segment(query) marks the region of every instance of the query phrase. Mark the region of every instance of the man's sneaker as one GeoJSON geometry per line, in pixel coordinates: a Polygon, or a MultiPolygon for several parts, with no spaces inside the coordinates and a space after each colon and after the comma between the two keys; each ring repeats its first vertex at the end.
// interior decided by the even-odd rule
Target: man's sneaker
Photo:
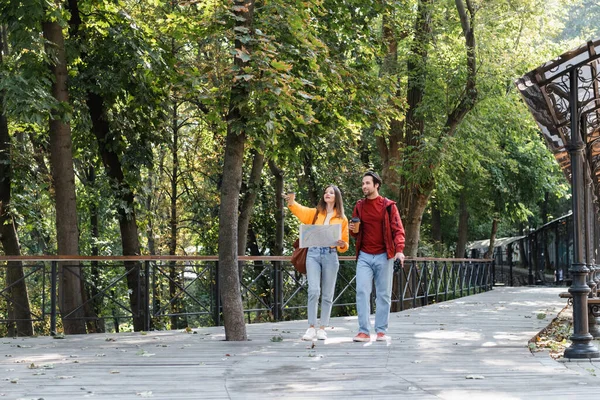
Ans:
{"type": "Polygon", "coordinates": [[[326,340],[327,338],[327,334],[324,329],[319,329],[316,334],[317,339],[320,340],[326,340]]]}
{"type": "Polygon", "coordinates": [[[378,332],[377,335],[376,341],[386,341],[390,338],[383,332],[378,332]]]}
{"type": "Polygon", "coordinates": [[[370,339],[370,335],[366,334],[367,333],[359,332],[353,339],[353,341],[358,342],[370,342],[371,338],[370,339]]]}
{"type": "Polygon", "coordinates": [[[308,328],[302,339],[306,341],[311,341],[315,338],[316,334],[316,331],[314,327],[309,327],[311,328],[308,328]]]}

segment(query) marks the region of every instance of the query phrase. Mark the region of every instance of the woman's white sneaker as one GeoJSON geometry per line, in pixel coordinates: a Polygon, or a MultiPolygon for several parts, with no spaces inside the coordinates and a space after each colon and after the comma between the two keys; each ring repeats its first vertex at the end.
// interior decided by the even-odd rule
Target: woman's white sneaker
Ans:
{"type": "Polygon", "coordinates": [[[327,338],[327,334],[324,329],[319,329],[316,334],[317,339],[320,340],[326,340],[327,338]]]}
{"type": "Polygon", "coordinates": [[[302,338],[302,340],[309,341],[311,341],[316,337],[317,333],[314,327],[309,327],[306,332],[302,338]]]}

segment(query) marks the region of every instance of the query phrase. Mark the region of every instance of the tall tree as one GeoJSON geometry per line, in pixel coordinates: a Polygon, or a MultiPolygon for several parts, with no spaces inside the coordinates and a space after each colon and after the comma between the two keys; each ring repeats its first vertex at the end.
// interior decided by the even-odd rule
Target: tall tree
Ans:
{"type": "MultiPolygon", "coordinates": [[[[424,103],[431,61],[429,52],[432,41],[432,16],[435,10],[435,2],[428,0],[419,0],[412,44],[410,54],[407,59],[407,92],[406,97],[407,109],[404,122],[392,120],[390,124],[390,132],[387,138],[382,137],[378,138],[378,146],[384,162],[383,170],[384,177],[396,192],[399,199],[399,209],[403,218],[407,237],[405,252],[408,256],[417,256],[420,231],[423,214],[435,185],[434,172],[441,162],[445,139],[455,134],[457,128],[465,116],[474,106],[477,98],[476,81],[476,45],[474,31],[475,10],[470,0],[455,0],[455,6],[459,18],[466,51],[466,72],[461,93],[448,108],[445,122],[438,128],[433,126],[429,129],[436,132],[428,132],[426,125],[427,114],[424,103]],[[434,146],[426,151],[431,144],[434,146]],[[425,140],[428,135],[431,139],[425,140]]],[[[391,30],[384,30],[389,53],[397,51],[391,30]]]]}
{"type": "MultiPolygon", "coordinates": [[[[61,25],[58,19],[58,12],[61,8],[60,2],[47,4],[45,19],[42,24],[43,35],[46,40],[45,49],[52,78],[52,94],[56,101],[56,105],[51,115],[49,131],[50,137],[50,158],[52,169],[53,184],[55,189],[56,223],[58,254],[66,256],[78,254],[79,248],[78,227],[72,147],[71,128],[64,110],[70,107],[68,87],[67,63],[64,38],[61,25]]],[[[80,268],[77,263],[61,262],[59,266],[59,305],[62,316],[65,333],[85,333],[86,329],[83,317],[83,303],[81,287],[80,268]]]]}
{"type": "MultiPolygon", "coordinates": [[[[227,115],[227,130],[223,168],[223,182],[221,188],[221,202],[219,210],[219,278],[222,286],[221,292],[226,340],[243,341],[247,339],[240,288],[238,269],[238,215],[239,195],[241,187],[246,136],[245,128],[247,117],[244,112],[249,98],[247,83],[244,79],[234,79],[232,83],[229,107],[227,115]]],[[[235,16],[235,54],[233,71],[236,75],[243,73],[250,59],[250,50],[245,44],[241,36],[251,35],[254,15],[255,0],[234,0],[233,12],[235,16]]]]}
{"type": "MultiPolygon", "coordinates": [[[[7,118],[5,112],[4,90],[0,90],[0,242],[6,255],[21,255],[19,240],[11,209],[12,168],[11,145],[7,118]]],[[[28,293],[24,277],[23,266],[21,262],[8,262],[6,270],[6,287],[8,295],[8,336],[32,336],[34,332],[30,309],[28,293]]],[[[0,66],[4,65],[3,54],[7,54],[8,46],[5,40],[6,36],[4,27],[0,23],[0,66]]]]}
{"type": "MultiPolygon", "coordinates": [[[[159,87],[158,68],[152,68],[162,63],[161,58],[155,55],[145,36],[145,31],[131,21],[131,16],[111,4],[69,0],[70,15],[69,28],[82,62],[77,77],[79,86],[83,93],[81,101],[87,106],[92,132],[114,196],[121,240],[122,255],[140,255],[141,249],[136,211],[137,205],[135,194],[136,188],[140,184],[140,165],[148,165],[151,161],[151,145],[158,141],[155,132],[160,130],[164,113],[161,104],[164,89],[159,87]],[[111,84],[106,84],[107,76],[111,84]]],[[[142,275],[140,262],[126,261],[127,283],[135,331],[145,330],[147,305],[145,282],[142,275]]]]}

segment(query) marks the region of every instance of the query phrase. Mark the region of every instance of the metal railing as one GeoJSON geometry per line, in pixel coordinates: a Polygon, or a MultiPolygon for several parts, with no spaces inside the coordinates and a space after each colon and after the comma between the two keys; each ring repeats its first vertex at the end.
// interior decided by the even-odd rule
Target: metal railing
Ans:
{"type": "MultiPolygon", "coordinates": [[[[16,320],[9,318],[9,309],[22,306],[11,299],[10,292],[17,282],[7,286],[3,269],[8,268],[8,261],[20,261],[24,272],[23,279],[29,293],[31,318],[38,332],[54,334],[60,331],[60,322],[84,314],[89,331],[118,331],[132,328],[132,319],[141,318],[144,330],[175,329],[222,324],[221,289],[218,273],[218,257],[211,256],[67,257],[0,257],[0,328],[0,332],[16,320]],[[76,274],[82,284],[83,304],[59,317],[58,284],[61,272],[76,274]],[[129,289],[127,279],[132,274],[142,287],[135,302],[130,300],[135,294],[129,289]],[[58,263],[66,261],[77,262],[76,266],[61,270],[58,263]]],[[[392,311],[397,311],[491,290],[494,282],[493,260],[475,259],[447,259],[415,258],[406,260],[403,268],[395,267],[392,300],[392,311]]],[[[290,257],[246,257],[240,257],[241,294],[247,323],[306,319],[307,285],[306,278],[295,271],[289,261],[290,257]]],[[[355,315],[355,258],[341,256],[332,316],[355,315]]]]}

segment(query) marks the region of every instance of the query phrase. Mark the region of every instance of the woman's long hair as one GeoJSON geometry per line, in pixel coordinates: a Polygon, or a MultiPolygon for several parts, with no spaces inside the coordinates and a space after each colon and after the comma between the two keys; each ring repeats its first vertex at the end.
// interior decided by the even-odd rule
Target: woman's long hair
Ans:
{"type": "Polygon", "coordinates": [[[344,218],[345,214],[344,213],[344,208],[342,195],[340,190],[337,186],[333,185],[328,185],[324,190],[317,205],[317,210],[320,214],[321,212],[326,213],[326,208],[327,206],[324,200],[323,196],[326,190],[330,188],[333,188],[335,196],[334,209],[336,212],[336,216],[340,218],[344,218]]]}

